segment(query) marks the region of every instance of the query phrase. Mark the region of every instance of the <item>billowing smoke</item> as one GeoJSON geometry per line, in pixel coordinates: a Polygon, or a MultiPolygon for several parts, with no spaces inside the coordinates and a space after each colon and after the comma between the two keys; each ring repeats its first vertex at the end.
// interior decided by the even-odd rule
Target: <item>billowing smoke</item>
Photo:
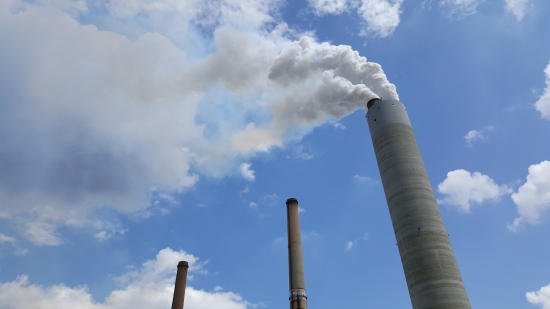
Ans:
{"type": "MultiPolygon", "coordinates": [[[[169,193],[181,192],[197,183],[199,176],[218,177],[239,173],[239,166],[250,156],[297,141],[311,129],[329,120],[341,118],[364,106],[373,97],[397,98],[394,85],[388,82],[379,64],[369,62],[350,47],[320,43],[310,36],[297,35],[283,23],[275,24],[269,13],[276,9],[278,1],[268,1],[265,7],[253,1],[218,0],[227,3],[208,24],[215,28],[208,37],[188,27],[175,34],[158,25],[165,11],[170,18],[165,27],[202,18],[205,11],[182,9],[182,13],[160,6],[151,7],[140,1],[135,10],[113,5],[120,2],[114,1],[103,9],[109,12],[114,30],[100,30],[92,25],[81,25],[74,15],[92,8],[63,6],[46,8],[18,0],[12,0],[0,5],[0,39],[2,46],[0,57],[0,215],[14,223],[29,240],[42,245],[57,245],[63,242],[55,229],[60,225],[91,228],[96,235],[116,235],[117,225],[100,220],[92,215],[98,208],[109,207],[123,213],[149,215],[158,207],[174,204],[169,193]],[[154,15],[148,23],[131,25],[131,14],[154,15]],[[143,30],[150,23],[155,33],[143,30]],[[117,15],[125,18],[117,25],[117,15]]],[[[157,209],[159,213],[167,213],[170,209],[157,209]]]]}
{"type": "Polygon", "coordinates": [[[361,56],[349,46],[334,46],[327,43],[318,43],[308,37],[303,37],[298,41],[292,42],[276,57],[268,75],[269,79],[286,89],[290,90],[290,94],[285,97],[283,101],[275,104],[271,110],[276,127],[285,123],[300,124],[316,124],[324,122],[330,118],[340,118],[349,114],[359,108],[365,108],[368,101],[373,98],[380,97],[398,99],[394,84],[389,83],[380,65],[376,63],[367,62],[366,58],[361,56]],[[305,92],[300,89],[305,84],[313,85],[305,92]]]}

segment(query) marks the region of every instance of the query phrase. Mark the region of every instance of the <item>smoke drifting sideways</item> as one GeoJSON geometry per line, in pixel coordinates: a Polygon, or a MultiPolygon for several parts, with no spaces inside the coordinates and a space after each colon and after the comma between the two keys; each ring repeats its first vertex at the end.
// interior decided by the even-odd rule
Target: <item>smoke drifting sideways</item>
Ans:
{"type": "Polygon", "coordinates": [[[339,119],[360,108],[366,108],[366,104],[371,98],[381,97],[392,99],[398,99],[395,86],[388,81],[380,65],[372,62],[367,62],[366,58],[361,56],[349,46],[342,45],[336,46],[325,43],[318,43],[309,37],[303,37],[298,41],[291,42],[276,58],[269,72],[269,79],[286,89],[290,89],[293,95],[288,95],[271,109],[276,127],[286,122],[294,125],[307,124],[320,124],[331,118],[339,119]],[[310,83],[314,83],[313,90],[309,88],[307,94],[300,90],[304,83],[310,83]]]}
{"type": "MultiPolygon", "coordinates": [[[[396,98],[395,86],[388,82],[379,64],[369,62],[349,46],[334,46],[307,36],[298,37],[283,22],[267,30],[261,25],[246,29],[221,22],[210,37],[203,37],[190,28],[179,34],[184,43],[171,41],[162,31],[146,32],[133,41],[114,31],[80,24],[73,16],[59,9],[45,8],[26,2],[16,10],[0,8],[0,40],[4,44],[0,58],[0,129],[0,217],[16,222],[26,236],[37,244],[52,245],[62,242],[55,232],[57,226],[88,227],[102,232],[107,225],[102,220],[89,219],[92,212],[106,206],[125,214],[150,213],[160,192],[182,192],[199,181],[199,176],[220,177],[238,173],[238,166],[247,158],[296,141],[313,128],[333,118],[339,119],[362,107],[373,97],[396,98]]],[[[225,14],[243,24],[247,17],[236,11],[225,14]]],[[[124,20],[125,29],[133,27],[129,20],[124,20]]]]}

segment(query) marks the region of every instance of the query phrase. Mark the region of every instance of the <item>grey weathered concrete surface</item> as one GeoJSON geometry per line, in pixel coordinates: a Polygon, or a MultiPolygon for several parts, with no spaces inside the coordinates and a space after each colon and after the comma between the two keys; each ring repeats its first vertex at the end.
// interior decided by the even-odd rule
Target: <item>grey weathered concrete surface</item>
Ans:
{"type": "Polygon", "coordinates": [[[379,100],[370,102],[367,114],[367,119],[382,181],[397,242],[413,308],[418,309],[464,309],[471,308],[458,267],[419,149],[404,105],[396,100],[379,100]]]}
{"type": "Polygon", "coordinates": [[[287,207],[288,248],[289,268],[290,309],[307,309],[307,301],[302,252],[299,216],[298,201],[294,198],[289,198],[286,203],[287,207]]]}
{"type": "Polygon", "coordinates": [[[172,309],[181,309],[184,307],[184,303],[186,283],[188,269],[189,267],[188,262],[184,261],[180,261],[177,266],[177,272],[174,290],[172,306],[172,309]]]}

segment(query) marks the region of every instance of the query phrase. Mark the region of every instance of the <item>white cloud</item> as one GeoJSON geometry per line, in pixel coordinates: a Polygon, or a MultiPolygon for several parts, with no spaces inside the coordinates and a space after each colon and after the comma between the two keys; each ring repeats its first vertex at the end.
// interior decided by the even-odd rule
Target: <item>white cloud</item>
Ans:
{"type": "Polygon", "coordinates": [[[249,163],[242,163],[239,168],[239,170],[241,174],[242,177],[249,181],[254,181],[255,179],[255,171],[250,169],[251,168],[251,164],[249,163]]]}
{"type": "Polygon", "coordinates": [[[484,135],[479,131],[475,130],[470,130],[464,137],[465,140],[466,138],[467,145],[470,147],[474,146],[472,144],[473,141],[483,140],[484,139],[484,135]]]}
{"type": "Polygon", "coordinates": [[[441,0],[439,5],[450,8],[450,13],[448,14],[452,17],[461,18],[473,14],[477,12],[477,7],[485,1],[483,0],[441,0]]]}
{"type": "Polygon", "coordinates": [[[529,0],[505,0],[506,8],[506,10],[513,14],[514,14],[518,21],[521,21],[525,15],[526,9],[527,11],[527,6],[529,2],[529,0]]]}
{"type": "Polygon", "coordinates": [[[519,187],[517,192],[512,194],[512,198],[517,207],[519,215],[509,227],[511,229],[516,231],[522,223],[534,224],[538,223],[542,212],[550,208],[550,161],[544,161],[538,164],[534,164],[529,167],[528,172],[527,179],[525,183],[519,187]]]}
{"type": "Polygon", "coordinates": [[[110,239],[115,238],[121,235],[123,235],[129,230],[127,229],[123,229],[121,230],[112,230],[108,231],[104,230],[99,232],[94,235],[94,237],[100,241],[106,241],[110,239]]]}
{"type": "Polygon", "coordinates": [[[254,209],[258,209],[258,207],[257,203],[253,202],[250,202],[249,204],[249,208],[254,209]]]}
{"type": "Polygon", "coordinates": [[[367,29],[361,32],[362,35],[367,35],[372,33],[381,37],[386,37],[392,34],[400,22],[401,6],[404,0],[361,0],[361,3],[358,9],[358,12],[367,23],[367,29]]]}
{"type": "Polygon", "coordinates": [[[550,309],[550,283],[549,285],[542,287],[538,291],[528,292],[526,293],[526,297],[527,301],[533,305],[535,305],[539,306],[543,309],[550,309]]]}
{"type": "Polygon", "coordinates": [[[547,87],[545,89],[543,94],[535,104],[536,109],[541,113],[542,118],[544,118],[550,120],[550,62],[544,71],[546,76],[546,83],[547,87]]]}
{"type": "Polygon", "coordinates": [[[354,244],[354,242],[353,241],[349,241],[346,243],[345,250],[347,251],[351,250],[353,248],[354,244]]]}
{"type": "Polygon", "coordinates": [[[479,141],[484,140],[489,132],[493,132],[495,127],[491,126],[486,126],[479,130],[472,130],[467,133],[464,137],[466,141],[468,147],[473,147],[473,142],[475,141],[479,141]]]}
{"type": "Polygon", "coordinates": [[[298,207],[298,212],[301,213],[305,213],[306,211],[304,208],[300,207],[298,207]]]}
{"type": "Polygon", "coordinates": [[[0,233],[0,243],[5,242],[11,243],[15,243],[16,242],[15,238],[8,236],[2,233],[0,233]]]}
{"type": "Polygon", "coordinates": [[[308,0],[310,6],[315,14],[321,16],[327,14],[340,14],[351,9],[357,9],[358,13],[366,23],[366,29],[361,30],[359,34],[364,36],[371,35],[386,37],[391,35],[400,22],[401,6],[404,0],[308,0]]]}
{"type": "Polygon", "coordinates": [[[313,9],[315,14],[319,15],[332,14],[340,14],[348,9],[348,0],[308,0],[309,4],[313,9]]]}
{"type": "Polygon", "coordinates": [[[447,196],[439,202],[450,205],[458,206],[459,210],[469,213],[472,203],[480,204],[487,200],[491,200],[495,201],[505,194],[511,193],[511,189],[505,185],[499,186],[488,176],[477,172],[471,173],[465,170],[459,169],[447,173],[447,178],[438,185],[438,192],[447,196]]]}
{"type": "MultiPolygon", "coordinates": [[[[0,308],[26,309],[57,308],[62,309],[68,308],[77,309],[120,309],[133,308],[137,309],[154,308],[169,308],[171,303],[177,262],[185,259],[190,263],[189,274],[201,271],[204,263],[200,263],[196,257],[183,251],[177,251],[167,248],[160,251],[154,260],[147,261],[138,269],[127,273],[115,279],[122,287],[112,291],[103,302],[95,301],[85,286],[71,287],[61,284],[47,286],[31,284],[27,275],[21,275],[14,281],[2,283],[0,287],[0,308]]],[[[222,292],[219,288],[211,292],[198,290],[188,286],[186,290],[186,297],[185,302],[186,308],[193,309],[219,308],[226,309],[247,309],[250,304],[239,295],[232,292],[222,292]]]]}

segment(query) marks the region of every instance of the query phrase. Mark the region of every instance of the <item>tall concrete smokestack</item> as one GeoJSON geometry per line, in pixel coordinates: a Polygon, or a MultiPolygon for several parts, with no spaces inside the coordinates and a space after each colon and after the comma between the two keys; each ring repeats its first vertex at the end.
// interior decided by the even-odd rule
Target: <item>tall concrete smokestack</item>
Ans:
{"type": "Polygon", "coordinates": [[[173,298],[172,309],[183,309],[184,305],[185,292],[187,275],[188,270],[189,266],[187,261],[180,261],[177,266],[177,273],[174,290],[173,298]]]}
{"type": "Polygon", "coordinates": [[[307,301],[302,254],[301,236],[300,231],[299,216],[298,201],[294,198],[290,198],[286,200],[287,210],[288,245],[289,270],[290,309],[307,309],[307,301]]]}
{"type": "Polygon", "coordinates": [[[404,105],[396,100],[373,99],[367,103],[367,119],[378,165],[402,262],[413,309],[462,309],[471,308],[459,270],[423,161],[404,105]]]}

